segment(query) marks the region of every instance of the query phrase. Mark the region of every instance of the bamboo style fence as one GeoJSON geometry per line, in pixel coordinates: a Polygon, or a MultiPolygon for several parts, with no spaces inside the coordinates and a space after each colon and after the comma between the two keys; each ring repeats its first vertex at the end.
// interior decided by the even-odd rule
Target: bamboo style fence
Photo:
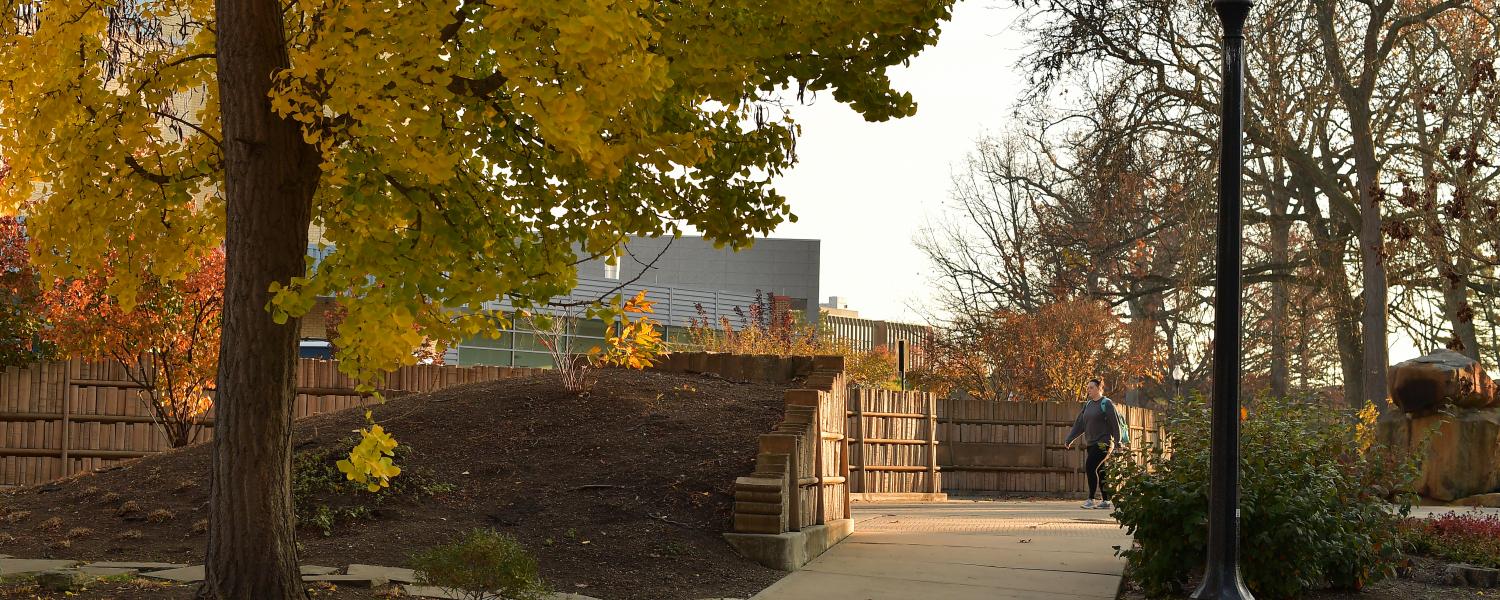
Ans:
{"type": "Polygon", "coordinates": [[[938,463],[937,397],[930,393],[849,387],[847,410],[851,464],[851,492],[863,500],[944,500],[941,468],[938,463]]]}
{"type": "MultiPolygon", "coordinates": [[[[38,484],[78,473],[111,467],[123,461],[170,449],[170,445],[154,421],[153,412],[142,394],[141,386],[131,381],[119,363],[76,360],[39,363],[5,369],[0,375],[0,487],[38,484]]],[[[337,361],[300,359],[297,371],[298,393],[293,410],[296,418],[368,404],[371,399],[356,392],[352,381],[337,370],[337,361]]],[[[538,369],[413,365],[391,373],[378,388],[387,395],[428,392],[459,384],[527,376],[537,373],[538,369]]],[[[201,417],[200,442],[212,439],[212,412],[201,417]]]]}
{"type": "MultiPolygon", "coordinates": [[[[1084,453],[1076,443],[1072,450],[1064,448],[1065,439],[1083,405],[1078,402],[1025,402],[958,399],[942,399],[937,402],[938,422],[938,461],[944,474],[944,490],[950,494],[985,495],[1083,496],[1087,489],[1083,469],[1084,453]]],[[[1130,406],[1116,401],[1115,406],[1126,419],[1132,441],[1130,451],[1111,460],[1144,460],[1146,449],[1161,443],[1162,436],[1156,412],[1149,408],[1130,406]]]]}

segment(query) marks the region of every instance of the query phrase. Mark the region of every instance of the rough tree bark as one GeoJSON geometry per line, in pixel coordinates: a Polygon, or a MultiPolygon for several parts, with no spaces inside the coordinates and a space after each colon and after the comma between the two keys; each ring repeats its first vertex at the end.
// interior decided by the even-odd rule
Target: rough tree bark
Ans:
{"type": "Polygon", "coordinates": [[[274,0],[217,0],[218,77],[224,140],[226,217],[226,258],[223,324],[218,382],[205,585],[199,595],[216,600],[287,600],[304,597],[298,567],[290,484],[291,425],[295,385],[297,321],[277,325],[267,310],[270,283],[303,275],[311,201],[320,176],[315,150],[303,141],[298,125],[273,115],[268,97],[274,72],[289,65],[283,34],[281,6],[274,0]]]}
{"type": "MultiPolygon", "coordinates": [[[[1288,304],[1288,278],[1282,277],[1271,281],[1271,304],[1269,310],[1270,332],[1270,388],[1272,396],[1279,398],[1287,398],[1290,392],[1288,347],[1286,331],[1288,304]]],[[[1270,222],[1270,240],[1271,262],[1276,265],[1277,274],[1288,275],[1290,258],[1290,230],[1292,223],[1288,216],[1289,194],[1281,189],[1270,191],[1267,197],[1272,218],[1270,222]]],[[[1285,171],[1279,167],[1277,173],[1285,171]]]]}
{"type": "Polygon", "coordinates": [[[1344,226],[1344,221],[1334,221],[1323,214],[1321,207],[1317,204],[1315,186],[1301,177],[1293,177],[1292,186],[1299,199],[1298,203],[1308,224],[1322,278],[1321,284],[1332,299],[1333,323],[1339,355],[1345,402],[1356,409],[1363,405],[1362,342],[1358,325],[1360,316],[1359,299],[1353,294],[1344,265],[1343,250],[1351,234],[1344,226]]]}
{"type": "Polygon", "coordinates": [[[1386,17],[1394,4],[1389,0],[1368,4],[1372,13],[1363,29],[1357,71],[1351,70],[1343,55],[1344,47],[1336,32],[1336,24],[1342,16],[1336,2],[1314,3],[1323,55],[1328,72],[1349,119],[1349,134],[1354,162],[1360,216],[1358,234],[1363,306],[1360,322],[1363,346],[1362,383],[1362,399],[1374,404],[1383,414],[1387,406],[1388,388],[1387,376],[1388,360],[1387,334],[1389,298],[1384,250],[1383,220],[1381,212],[1382,192],[1379,179],[1380,163],[1376,156],[1371,103],[1376,76],[1384,56],[1380,42],[1386,17]]]}

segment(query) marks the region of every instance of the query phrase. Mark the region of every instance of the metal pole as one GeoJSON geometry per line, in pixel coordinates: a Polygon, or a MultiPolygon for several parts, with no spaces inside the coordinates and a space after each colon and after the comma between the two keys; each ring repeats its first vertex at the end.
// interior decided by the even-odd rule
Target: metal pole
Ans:
{"type": "Polygon", "coordinates": [[[1213,354],[1214,388],[1212,411],[1210,499],[1207,559],[1204,581],[1191,597],[1197,600],[1254,600],[1244,585],[1239,570],[1239,436],[1241,333],[1241,267],[1242,255],[1241,200],[1242,192],[1243,34],[1244,24],[1252,5],[1251,0],[1214,0],[1213,5],[1223,26],[1225,47],[1222,68],[1223,87],[1219,176],[1219,209],[1213,354]]]}

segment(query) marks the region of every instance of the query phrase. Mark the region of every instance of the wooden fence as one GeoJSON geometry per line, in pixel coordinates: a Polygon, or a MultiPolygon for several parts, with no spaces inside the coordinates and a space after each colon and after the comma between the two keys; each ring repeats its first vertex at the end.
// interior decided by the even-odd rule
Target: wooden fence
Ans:
{"type": "MultiPolygon", "coordinates": [[[[77,473],[111,466],[119,462],[165,450],[170,447],[140,389],[117,363],[74,360],[7,368],[0,375],[0,487],[37,484],[77,473]]],[[[337,362],[301,358],[297,371],[298,393],[294,410],[297,417],[355,407],[369,400],[355,392],[352,380],[337,371],[337,362]]],[[[517,377],[538,373],[536,369],[418,365],[403,368],[389,375],[379,387],[386,394],[425,392],[465,383],[517,377]]],[[[202,416],[204,428],[199,440],[211,439],[212,413],[202,416]]]]}
{"type": "MultiPolygon", "coordinates": [[[[1083,405],[1076,402],[1024,402],[952,399],[942,399],[937,402],[938,463],[944,472],[943,489],[950,494],[1002,494],[1060,496],[1082,496],[1087,490],[1083,469],[1084,453],[1077,443],[1071,451],[1064,446],[1065,439],[1083,405]]],[[[1131,453],[1125,460],[1142,461],[1145,449],[1161,442],[1161,435],[1155,411],[1147,408],[1127,406],[1117,402],[1116,407],[1126,417],[1132,441],[1131,453]]]]}
{"type": "Polygon", "coordinates": [[[850,387],[848,395],[848,424],[851,465],[851,492],[863,500],[900,500],[923,501],[945,499],[937,456],[937,399],[933,394],[850,387]]]}

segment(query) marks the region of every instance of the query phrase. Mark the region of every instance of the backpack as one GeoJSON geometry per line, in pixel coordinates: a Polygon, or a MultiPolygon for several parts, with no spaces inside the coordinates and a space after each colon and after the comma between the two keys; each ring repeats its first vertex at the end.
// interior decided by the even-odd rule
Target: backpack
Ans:
{"type": "Polygon", "coordinates": [[[1119,434],[1119,442],[1121,446],[1129,447],[1131,443],[1128,424],[1123,414],[1114,409],[1112,401],[1106,396],[1101,399],[1101,409],[1108,409],[1115,412],[1119,434]]]}

